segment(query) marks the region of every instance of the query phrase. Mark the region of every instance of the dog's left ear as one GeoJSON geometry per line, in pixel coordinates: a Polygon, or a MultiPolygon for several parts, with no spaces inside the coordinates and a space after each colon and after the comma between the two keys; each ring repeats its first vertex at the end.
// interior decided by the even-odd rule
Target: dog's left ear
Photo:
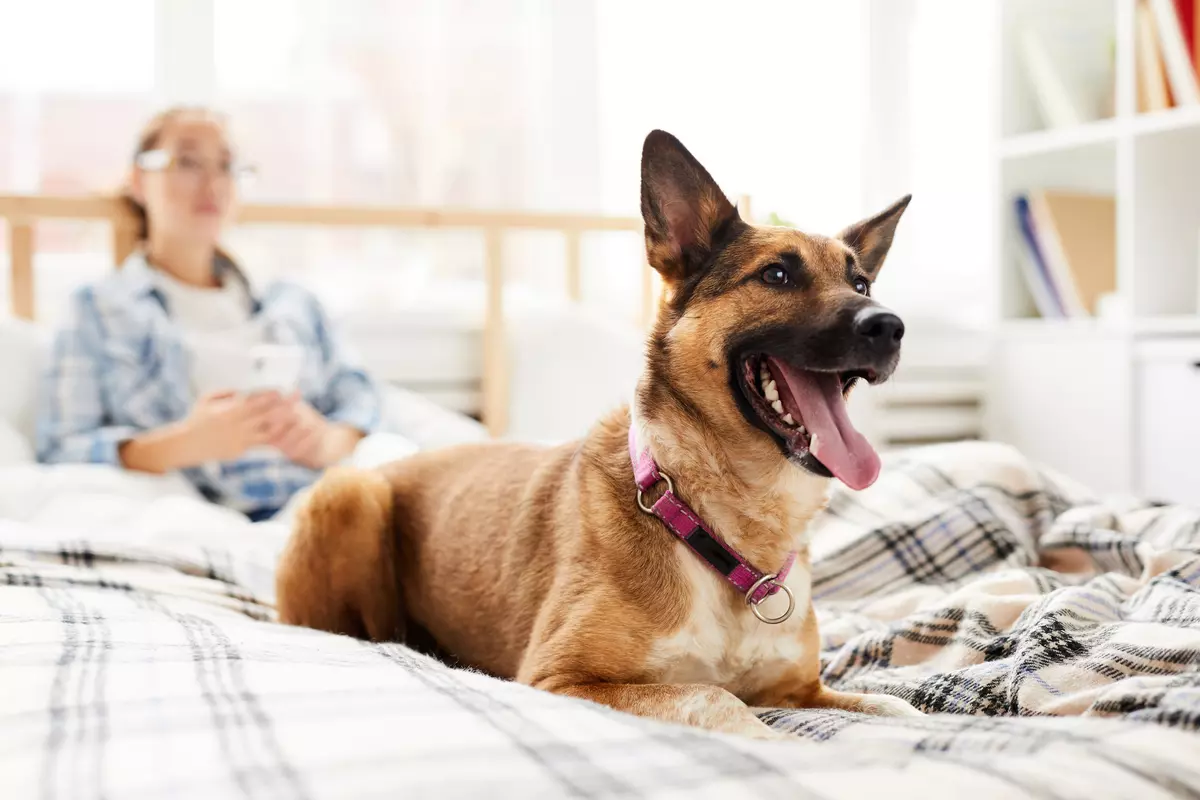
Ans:
{"type": "Polygon", "coordinates": [[[850,247],[859,257],[860,266],[870,279],[874,280],[878,274],[892,243],[895,230],[902,215],[911,200],[911,194],[903,197],[875,216],[857,223],[843,230],[837,237],[850,247]]]}
{"type": "Polygon", "coordinates": [[[649,262],[668,282],[678,282],[694,274],[704,263],[721,234],[738,218],[737,211],[705,169],[675,137],[661,130],[655,130],[648,135],[643,146],[641,179],[641,204],[649,262]]]}

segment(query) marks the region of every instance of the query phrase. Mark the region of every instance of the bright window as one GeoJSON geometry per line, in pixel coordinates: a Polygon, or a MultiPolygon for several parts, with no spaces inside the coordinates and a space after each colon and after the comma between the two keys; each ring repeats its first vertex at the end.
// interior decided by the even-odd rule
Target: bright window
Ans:
{"type": "MultiPolygon", "coordinates": [[[[866,64],[863,2],[832,3],[813,0],[755,0],[737,5],[689,0],[108,0],[41,0],[0,9],[0,191],[78,193],[114,191],[123,177],[138,128],[155,109],[178,102],[207,103],[230,113],[239,145],[261,174],[247,199],[258,201],[457,206],[638,214],[640,142],[651,128],[662,127],[681,137],[731,195],[750,194],[758,217],[773,213],[808,230],[831,233],[862,215],[866,64]]],[[[475,235],[381,231],[305,232],[282,230],[234,232],[230,243],[256,277],[286,276],[319,284],[346,304],[404,302],[423,282],[481,276],[481,244],[475,235]]],[[[635,235],[604,235],[585,240],[584,284],[587,295],[633,318],[639,311],[641,244],[635,235]]],[[[107,269],[108,240],[97,226],[56,226],[39,232],[39,295],[107,269]]],[[[531,286],[561,288],[562,247],[553,237],[519,236],[507,244],[510,276],[531,286]]]]}

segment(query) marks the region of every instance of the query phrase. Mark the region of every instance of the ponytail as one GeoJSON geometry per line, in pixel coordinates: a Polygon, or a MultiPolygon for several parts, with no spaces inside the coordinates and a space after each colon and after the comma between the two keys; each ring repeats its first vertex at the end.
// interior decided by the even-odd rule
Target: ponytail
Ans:
{"type": "Polygon", "coordinates": [[[147,241],[149,233],[148,215],[144,206],[134,198],[127,187],[120,193],[120,199],[127,210],[134,218],[136,239],[139,243],[147,241]]]}

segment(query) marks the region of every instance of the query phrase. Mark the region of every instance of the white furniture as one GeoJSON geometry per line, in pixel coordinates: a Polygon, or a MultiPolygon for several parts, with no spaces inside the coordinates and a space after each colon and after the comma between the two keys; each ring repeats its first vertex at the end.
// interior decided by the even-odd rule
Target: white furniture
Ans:
{"type": "Polygon", "coordinates": [[[1029,456],[1103,491],[1129,492],[1182,502],[1200,503],[1200,423],[1200,319],[1197,314],[1200,267],[1200,105],[1150,113],[1137,113],[1134,0],[997,0],[999,32],[997,77],[996,218],[997,233],[991,253],[1000,321],[987,394],[986,434],[991,438],[1012,443],[1029,456]],[[1058,320],[1038,319],[1018,261],[1021,243],[1012,208],[1013,195],[1038,187],[1112,192],[1116,199],[1117,290],[1109,305],[1112,313],[1094,318],[1058,320]],[[1045,129],[1021,56],[1021,30],[1054,29],[1066,20],[1074,38],[1069,47],[1106,53],[1111,45],[1115,64],[1114,116],[1071,126],[1045,129]]]}

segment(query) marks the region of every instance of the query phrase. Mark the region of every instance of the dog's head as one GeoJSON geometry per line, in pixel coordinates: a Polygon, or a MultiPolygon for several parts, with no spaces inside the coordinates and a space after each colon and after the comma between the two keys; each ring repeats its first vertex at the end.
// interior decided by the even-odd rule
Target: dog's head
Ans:
{"type": "Polygon", "coordinates": [[[870,485],[879,473],[879,456],[848,419],[845,399],[856,380],[879,383],[890,377],[898,362],[904,327],[899,317],[871,298],[871,285],[880,270],[909,197],[829,238],[785,228],[753,226],[745,223],[702,165],[670,134],[655,130],[645,140],[642,162],[642,209],[649,262],[663,277],[666,291],[650,344],[648,378],[640,389],[643,408],[672,403],[716,435],[736,430],[756,446],[768,446],[816,475],[835,476],[856,490],[870,485]]]}

